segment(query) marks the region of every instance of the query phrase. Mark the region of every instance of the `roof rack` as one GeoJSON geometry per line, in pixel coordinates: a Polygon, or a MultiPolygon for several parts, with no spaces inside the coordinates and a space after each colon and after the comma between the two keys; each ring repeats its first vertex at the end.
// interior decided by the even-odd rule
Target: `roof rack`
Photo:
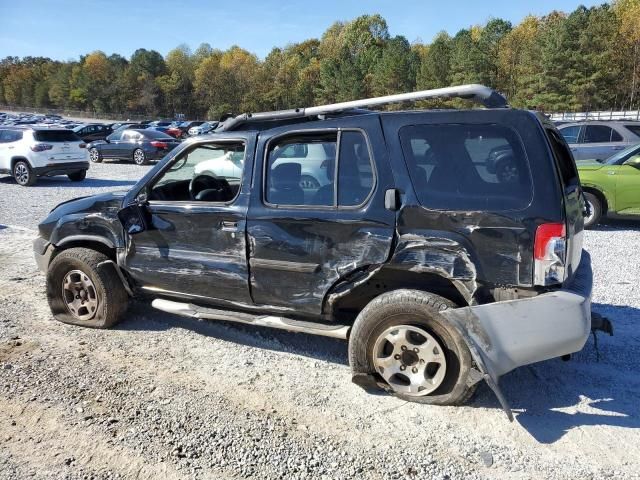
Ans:
{"type": "Polygon", "coordinates": [[[251,113],[245,113],[229,119],[221,123],[217,130],[222,131],[237,130],[240,125],[249,122],[272,121],[280,121],[352,111],[360,109],[357,113],[362,113],[361,109],[389,104],[407,102],[414,102],[422,100],[442,98],[460,98],[474,101],[488,108],[508,108],[508,103],[505,97],[488,87],[476,84],[458,86],[398,94],[344,102],[319,106],[269,112],[251,113]]]}

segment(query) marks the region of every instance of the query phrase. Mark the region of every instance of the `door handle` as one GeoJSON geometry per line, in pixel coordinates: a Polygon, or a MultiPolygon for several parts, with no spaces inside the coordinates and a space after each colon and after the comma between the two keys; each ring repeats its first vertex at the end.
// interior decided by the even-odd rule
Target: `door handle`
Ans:
{"type": "Polygon", "coordinates": [[[224,221],[224,219],[221,223],[221,229],[222,231],[231,232],[237,232],[238,230],[238,223],[235,221],[224,221]]]}

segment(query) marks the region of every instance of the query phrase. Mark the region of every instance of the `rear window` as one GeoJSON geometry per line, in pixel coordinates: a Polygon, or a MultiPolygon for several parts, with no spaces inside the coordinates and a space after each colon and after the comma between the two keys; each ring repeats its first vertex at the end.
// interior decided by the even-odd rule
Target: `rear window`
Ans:
{"type": "Polygon", "coordinates": [[[626,124],[625,127],[634,134],[640,137],[640,125],[638,124],[626,124]]]}
{"type": "Polygon", "coordinates": [[[529,164],[519,137],[512,129],[499,125],[474,125],[441,124],[437,125],[416,125],[404,127],[399,131],[403,151],[419,202],[427,208],[442,210],[487,210],[498,211],[523,209],[530,204],[532,197],[532,185],[529,164]]]}
{"type": "Polygon", "coordinates": [[[82,142],[81,138],[77,134],[70,130],[35,130],[33,133],[34,138],[36,141],[47,142],[82,142]]]}

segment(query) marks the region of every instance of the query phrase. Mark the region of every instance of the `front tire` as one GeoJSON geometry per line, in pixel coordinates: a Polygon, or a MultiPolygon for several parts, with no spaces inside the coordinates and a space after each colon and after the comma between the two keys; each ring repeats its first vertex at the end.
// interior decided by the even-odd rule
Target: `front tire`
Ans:
{"type": "Polygon", "coordinates": [[[109,259],[105,255],[96,251],[84,248],[72,248],[62,252],[53,259],[46,274],[47,286],[47,296],[50,308],[55,318],[60,322],[94,328],[108,328],[118,323],[128,304],[128,296],[117,273],[110,263],[99,265],[109,259]]]}
{"type": "Polygon", "coordinates": [[[140,166],[145,165],[148,163],[145,152],[141,149],[135,149],[133,153],[133,159],[135,164],[140,166]]]}
{"type": "Polygon", "coordinates": [[[452,302],[434,294],[413,290],[397,290],[379,296],[370,302],[358,316],[351,331],[349,343],[349,359],[353,374],[373,374],[384,381],[396,396],[407,401],[439,405],[459,405],[470,399],[477,385],[468,386],[467,381],[472,365],[472,357],[464,340],[458,332],[439,312],[455,306],[452,302]]]}
{"type": "Polygon", "coordinates": [[[37,180],[37,177],[27,162],[23,160],[19,160],[14,164],[13,171],[13,176],[15,180],[19,185],[24,186],[31,186],[35,184],[37,180]]]}
{"type": "Polygon", "coordinates": [[[103,159],[98,149],[94,147],[89,150],[89,158],[92,163],[101,163],[103,159]]]}
{"type": "Polygon", "coordinates": [[[67,174],[68,177],[70,181],[76,182],[83,181],[86,177],[86,170],[82,170],[80,171],[67,174]]]}
{"type": "Polygon", "coordinates": [[[600,222],[602,215],[602,204],[599,198],[595,195],[586,191],[584,194],[585,200],[588,205],[590,212],[590,214],[584,218],[584,228],[589,229],[595,227],[600,222]]]}

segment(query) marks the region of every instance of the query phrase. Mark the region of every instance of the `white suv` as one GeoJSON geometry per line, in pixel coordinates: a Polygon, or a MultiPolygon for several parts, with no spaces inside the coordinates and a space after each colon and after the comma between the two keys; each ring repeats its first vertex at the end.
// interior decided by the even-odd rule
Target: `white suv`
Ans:
{"type": "Polygon", "coordinates": [[[85,179],[86,172],[89,167],[88,156],[85,143],[73,131],[61,128],[52,128],[32,126],[26,127],[0,127],[0,174],[7,174],[12,175],[18,184],[24,186],[32,186],[40,176],[67,175],[71,181],[81,181],[85,179]]]}

